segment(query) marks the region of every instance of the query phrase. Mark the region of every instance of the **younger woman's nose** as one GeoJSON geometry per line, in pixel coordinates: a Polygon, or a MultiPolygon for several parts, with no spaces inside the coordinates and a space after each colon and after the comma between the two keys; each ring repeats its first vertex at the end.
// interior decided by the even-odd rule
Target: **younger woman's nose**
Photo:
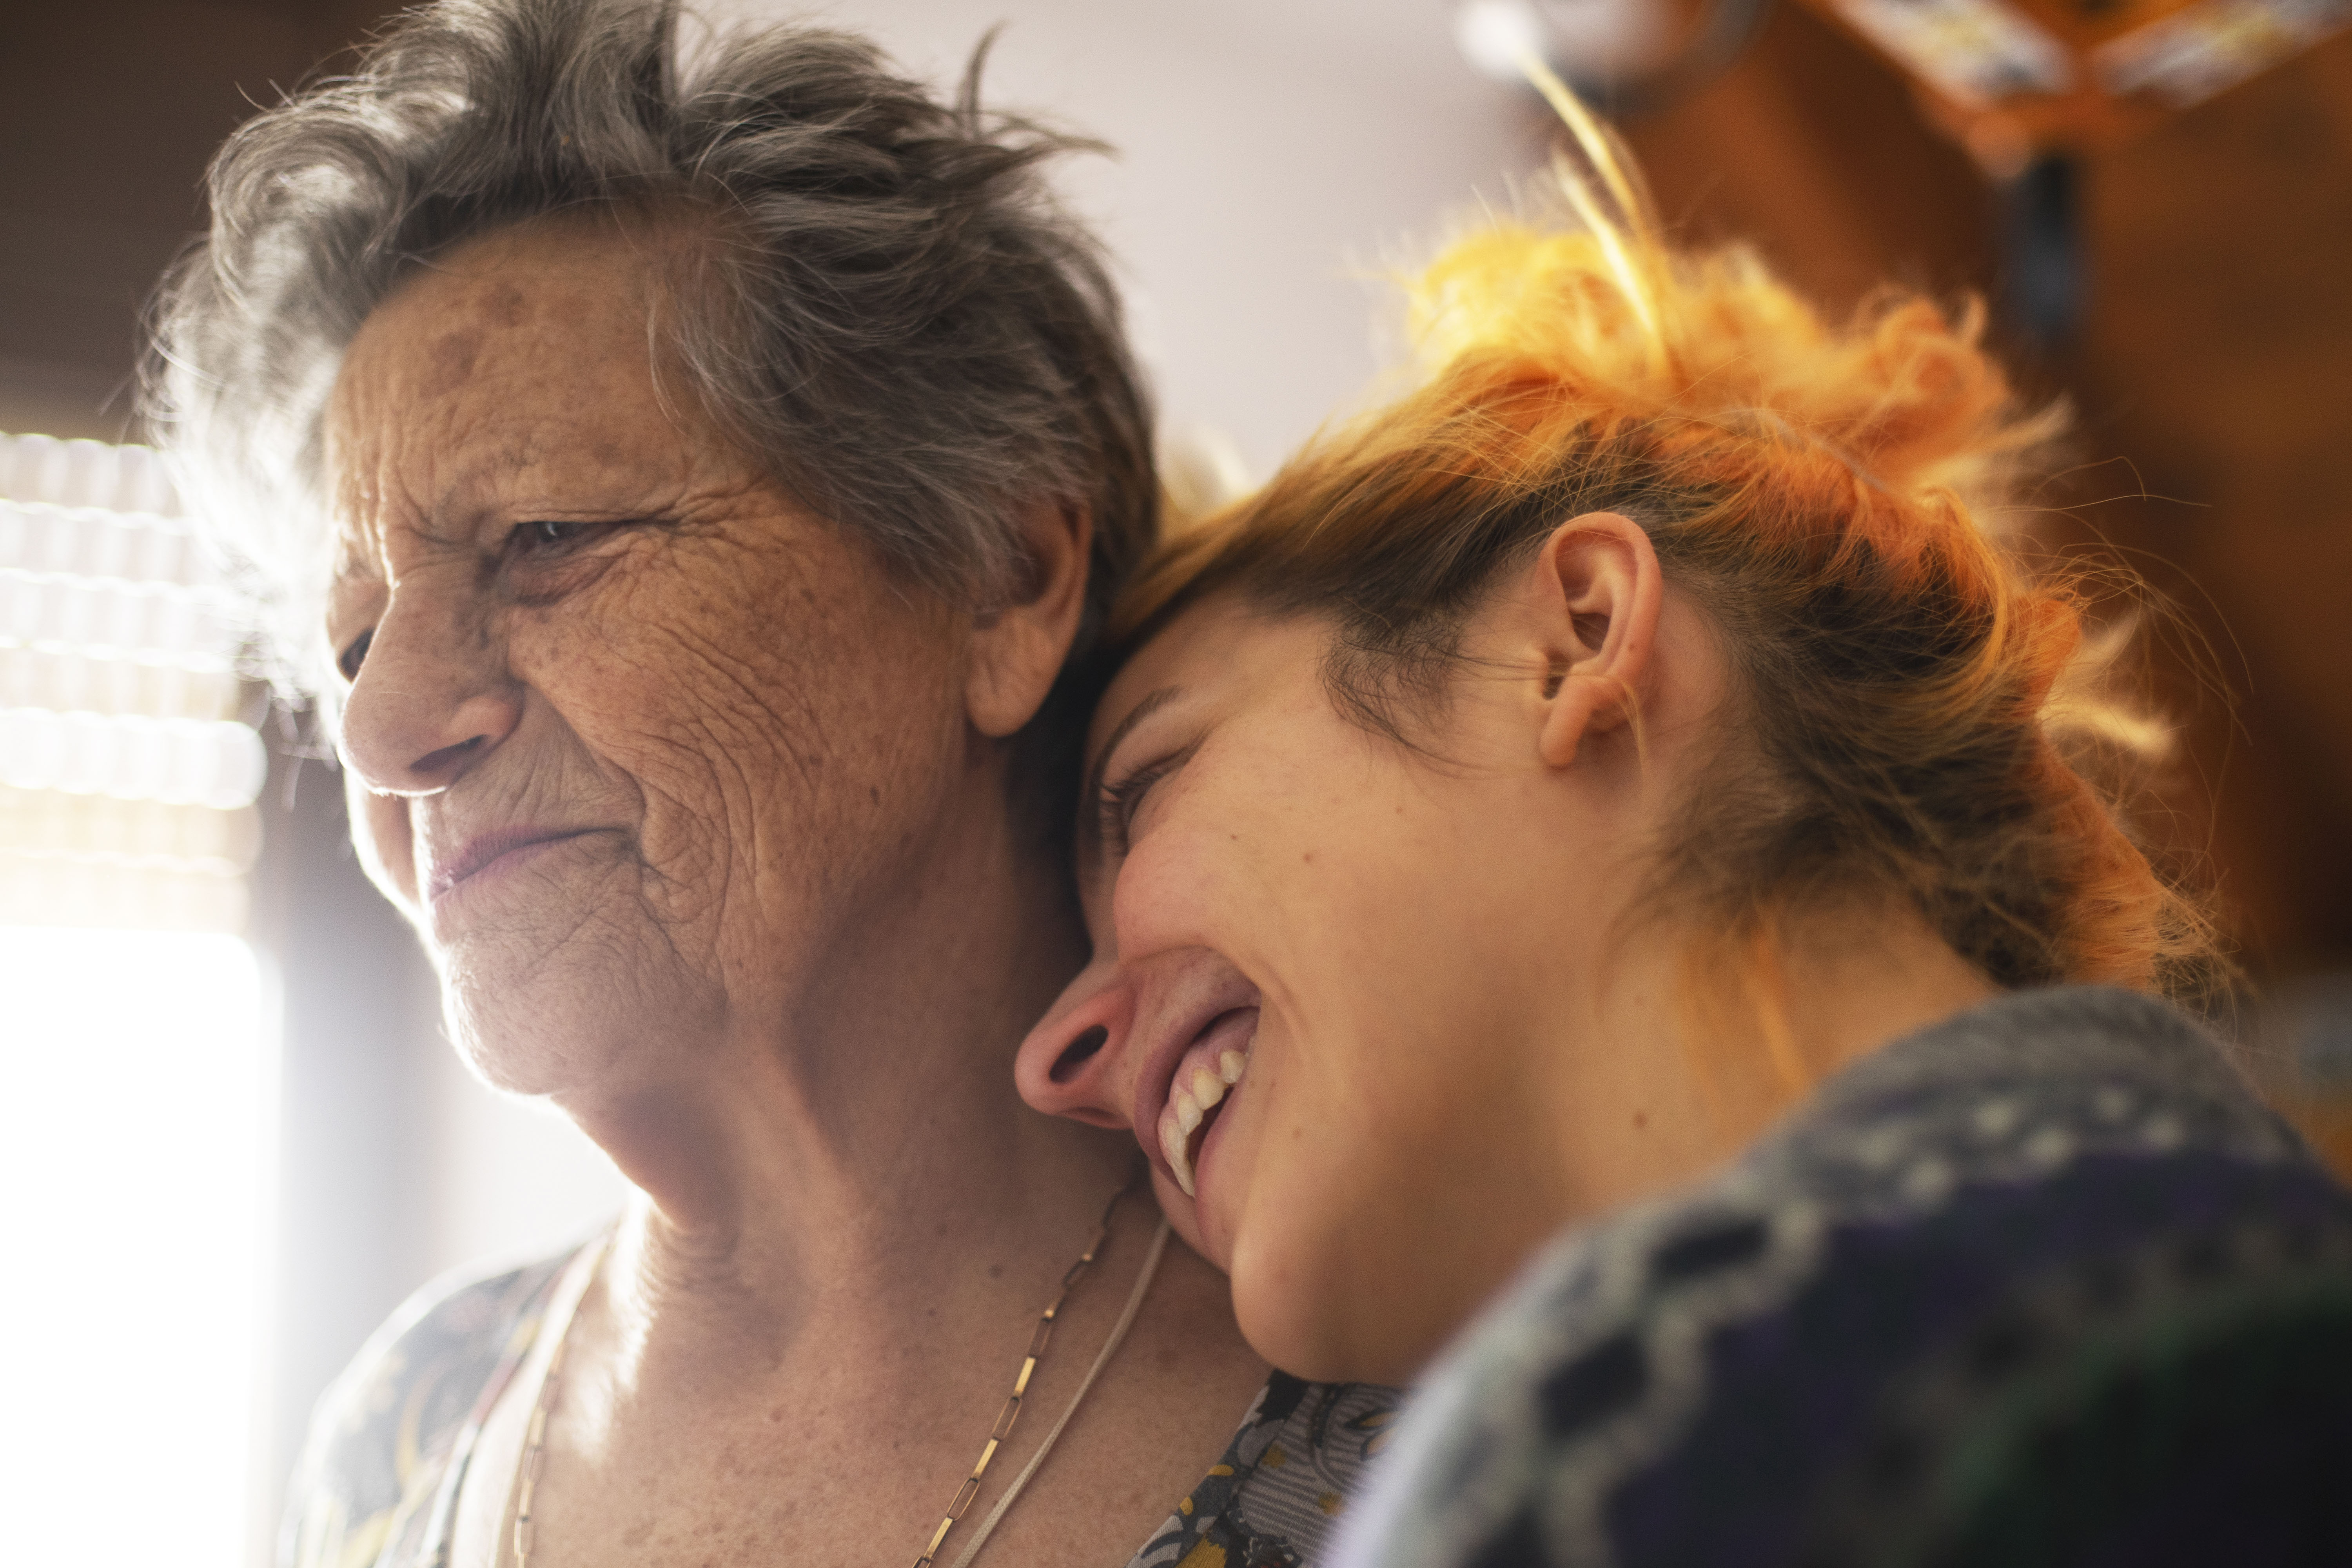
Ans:
{"type": "Polygon", "coordinates": [[[1016,1084],[1024,1100],[1034,1109],[1100,1127],[1122,1129],[1131,1126],[1132,1076],[1119,1069],[1134,1012],[1133,995],[1113,965],[1096,964],[1080,974],[1024,1040],[1015,1059],[1016,1084]]]}
{"type": "Polygon", "coordinates": [[[490,609],[461,593],[420,581],[399,588],[368,637],[343,703],[340,747],[345,761],[366,788],[379,795],[425,795],[446,788],[512,733],[521,715],[521,691],[505,665],[503,640],[489,623],[490,609]]]}

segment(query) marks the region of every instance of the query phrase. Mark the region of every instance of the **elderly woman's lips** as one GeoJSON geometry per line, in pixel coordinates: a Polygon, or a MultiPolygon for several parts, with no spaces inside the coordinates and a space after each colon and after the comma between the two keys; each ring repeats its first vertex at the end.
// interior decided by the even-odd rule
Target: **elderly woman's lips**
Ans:
{"type": "Polygon", "coordinates": [[[560,829],[520,827],[485,833],[467,842],[458,855],[446,866],[435,868],[428,884],[430,898],[438,898],[499,862],[535,849],[583,836],[593,829],[560,829]]]}

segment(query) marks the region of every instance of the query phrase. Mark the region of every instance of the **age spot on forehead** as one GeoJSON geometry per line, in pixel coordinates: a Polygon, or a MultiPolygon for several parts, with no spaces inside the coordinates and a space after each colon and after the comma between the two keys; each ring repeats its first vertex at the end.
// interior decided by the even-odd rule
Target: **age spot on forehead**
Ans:
{"type": "Polygon", "coordinates": [[[467,329],[442,334],[429,351],[430,371],[423,390],[428,398],[438,398],[451,394],[471,377],[481,347],[483,333],[478,329],[467,329]]]}

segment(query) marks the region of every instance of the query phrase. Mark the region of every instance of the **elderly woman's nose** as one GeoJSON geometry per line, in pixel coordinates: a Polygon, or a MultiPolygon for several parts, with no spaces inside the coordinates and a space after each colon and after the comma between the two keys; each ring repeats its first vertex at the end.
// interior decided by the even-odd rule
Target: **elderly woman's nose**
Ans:
{"type": "Polygon", "coordinates": [[[1131,1123],[1132,1072],[1124,1060],[1134,1012],[1134,994],[1115,965],[1097,964],[1079,975],[1027,1036],[1016,1055],[1015,1076],[1019,1092],[1033,1109],[1107,1128],[1128,1128],[1131,1123]]]}
{"type": "Polygon", "coordinates": [[[521,689],[506,665],[502,639],[483,616],[462,603],[419,590],[398,594],[372,632],[343,705],[340,745],[344,760],[369,789],[382,795],[422,795],[444,790],[509,736],[521,717],[521,689]]]}

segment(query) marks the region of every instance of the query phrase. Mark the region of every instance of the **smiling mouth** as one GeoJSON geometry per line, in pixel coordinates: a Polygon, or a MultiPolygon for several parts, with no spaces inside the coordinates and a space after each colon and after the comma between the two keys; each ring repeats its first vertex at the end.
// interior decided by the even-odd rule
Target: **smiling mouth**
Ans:
{"type": "Polygon", "coordinates": [[[1245,1075],[1258,1020],[1257,1007],[1233,1008],[1213,1017],[1177,1062],[1157,1129],[1161,1152],[1179,1186],[1188,1197],[1196,1196],[1195,1168],[1210,1129],[1245,1075]]]}

